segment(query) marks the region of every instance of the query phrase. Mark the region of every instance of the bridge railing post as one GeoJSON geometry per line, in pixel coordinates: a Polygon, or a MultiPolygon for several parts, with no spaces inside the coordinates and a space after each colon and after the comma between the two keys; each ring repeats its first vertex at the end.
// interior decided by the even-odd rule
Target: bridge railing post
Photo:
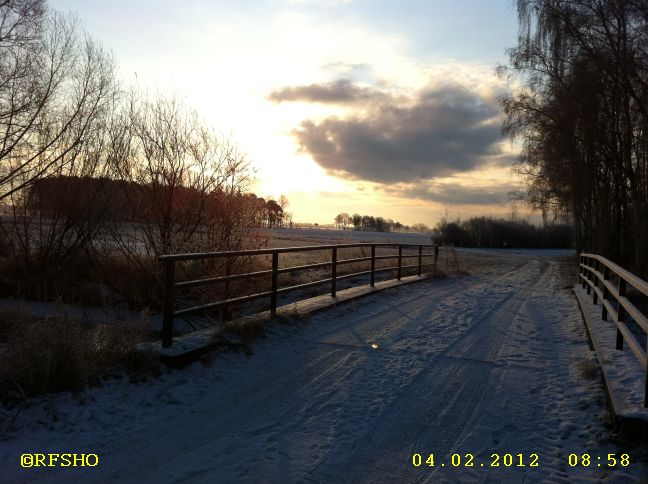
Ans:
{"type": "Polygon", "coordinates": [[[278,275],[278,265],[279,251],[272,251],[272,261],[271,284],[271,300],[270,309],[272,317],[276,316],[277,304],[278,275]]]}
{"type": "Polygon", "coordinates": [[[397,276],[397,280],[401,281],[402,269],[402,246],[400,243],[398,246],[398,265],[397,276]]]}
{"type": "MultiPolygon", "coordinates": [[[[232,258],[227,257],[225,267],[225,276],[230,276],[233,263],[232,258]]],[[[222,308],[222,315],[223,321],[228,321],[230,318],[230,312],[228,306],[222,308]]],[[[226,281],[224,284],[224,299],[229,299],[230,295],[230,282],[226,281]]]]}
{"type": "Polygon", "coordinates": [[[171,346],[173,337],[174,315],[173,316],[174,308],[175,260],[171,259],[165,259],[163,262],[163,314],[162,337],[162,344],[163,348],[167,348],[171,346]]]}
{"type": "MultiPolygon", "coordinates": [[[[618,289],[619,297],[619,301],[617,314],[617,318],[619,322],[623,322],[625,319],[625,310],[623,306],[620,301],[621,297],[625,297],[626,291],[626,281],[621,277],[619,277],[619,285],[618,289]]],[[[616,350],[623,350],[624,343],[623,340],[623,335],[617,325],[616,338],[616,350]]]]}
{"type": "Polygon", "coordinates": [[[370,283],[371,287],[375,287],[375,257],[376,248],[375,244],[371,244],[371,266],[370,283]]]}
{"type": "Polygon", "coordinates": [[[336,296],[337,270],[337,247],[333,247],[332,251],[331,286],[331,296],[334,297],[336,296]]]}
{"type": "Polygon", "coordinates": [[[603,269],[604,273],[604,278],[602,282],[603,289],[602,302],[601,300],[602,308],[602,320],[607,321],[608,314],[607,309],[605,305],[605,299],[609,299],[609,295],[607,287],[608,286],[604,283],[609,279],[610,273],[609,269],[606,264],[603,269]]]}

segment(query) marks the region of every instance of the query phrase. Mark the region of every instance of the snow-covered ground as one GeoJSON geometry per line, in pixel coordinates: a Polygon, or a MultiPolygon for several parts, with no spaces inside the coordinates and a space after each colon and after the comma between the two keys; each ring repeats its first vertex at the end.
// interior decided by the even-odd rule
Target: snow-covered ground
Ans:
{"type": "Polygon", "coordinates": [[[271,326],[266,338],[254,343],[252,355],[222,353],[140,385],[116,380],[77,396],[63,395],[37,400],[19,415],[19,431],[11,439],[0,442],[1,482],[250,482],[271,483],[312,482],[580,482],[584,481],[641,482],[648,474],[639,449],[621,449],[614,443],[606,419],[605,396],[571,288],[576,278],[567,276],[572,259],[552,252],[460,252],[461,267],[473,275],[441,280],[431,280],[392,289],[316,315],[301,324],[271,326]],[[96,453],[100,464],[92,468],[20,468],[20,453],[96,453]],[[630,454],[630,466],[607,468],[608,454],[630,454]],[[569,454],[590,454],[590,466],[569,467],[569,454]],[[512,454],[514,465],[522,459],[523,467],[505,467],[505,454],[512,454]],[[413,467],[413,454],[421,454],[423,466],[413,467]],[[435,467],[424,465],[430,453],[435,455],[435,467]],[[457,454],[463,466],[452,467],[452,455],[457,454]]]}
{"type": "Polygon", "coordinates": [[[271,246],[276,247],[344,243],[374,243],[429,244],[433,244],[430,234],[411,233],[401,232],[379,232],[329,229],[307,228],[283,228],[281,229],[265,229],[265,233],[272,239],[271,246]]]}

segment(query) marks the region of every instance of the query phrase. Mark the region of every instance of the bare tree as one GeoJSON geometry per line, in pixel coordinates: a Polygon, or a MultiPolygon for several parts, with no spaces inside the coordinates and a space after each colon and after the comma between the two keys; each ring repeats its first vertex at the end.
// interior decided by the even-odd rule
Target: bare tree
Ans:
{"type": "Polygon", "coordinates": [[[545,214],[569,215],[575,223],[579,247],[599,252],[646,273],[648,266],[643,255],[648,249],[648,152],[645,147],[648,142],[646,126],[648,122],[648,7],[645,2],[601,0],[518,0],[520,31],[518,45],[510,51],[511,64],[501,72],[520,75],[525,87],[503,101],[506,114],[505,131],[523,140],[523,157],[517,170],[528,178],[527,200],[545,214]]]}
{"type": "Polygon", "coordinates": [[[334,220],[338,228],[343,228],[343,221],[344,215],[345,214],[341,213],[335,216],[334,220]]]}
{"type": "Polygon", "coordinates": [[[8,197],[26,187],[37,179],[59,173],[63,166],[73,162],[82,152],[84,143],[94,134],[99,119],[111,100],[115,87],[113,62],[109,55],[88,35],[81,30],[74,18],[56,13],[48,13],[43,2],[35,0],[15,0],[0,3],[0,200],[8,197]]]}
{"type": "Polygon", "coordinates": [[[12,264],[27,274],[33,273],[38,275],[35,279],[54,289],[48,282],[48,273],[58,277],[60,269],[87,250],[101,231],[101,212],[107,208],[107,201],[100,202],[99,184],[90,182],[108,174],[99,154],[103,149],[106,128],[110,123],[110,115],[117,101],[117,87],[112,59],[97,43],[78,26],[74,18],[48,12],[42,0],[0,2],[0,200],[7,202],[11,215],[0,223],[0,232],[5,244],[4,255],[12,258],[12,264]]]}
{"type": "Polygon", "coordinates": [[[135,93],[129,106],[128,121],[130,129],[130,143],[121,147],[129,153],[128,157],[120,156],[115,167],[120,178],[130,184],[126,194],[131,208],[138,223],[138,230],[127,233],[118,228],[115,234],[120,241],[123,250],[132,256],[145,254],[150,257],[185,250],[218,246],[224,248],[231,233],[217,234],[212,213],[237,212],[222,206],[224,198],[239,194],[246,188],[250,175],[248,162],[231,142],[220,139],[200,121],[196,113],[174,98],[169,99],[159,96],[153,100],[137,101],[135,93]]]}
{"type": "MultiPolygon", "coordinates": [[[[250,165],[245,157],[231,141],[219,137],[200,120],[196,112],[184,105],[176,98],[156,97],[151,99],[134,91],[122,106],[123,128],[115,133],[110,151],[110,163],[114,170],[114,176],[119,182],[120,213],[113,218],[105,250],[115,252],[120,260],[125,260],[140,279],[139,287],[150,286],[150,293],[141,296],[150,302],[159,297],[160,281],[158,257],[163,254],[181,252],[231,250],[261,245],[265,242],[253,231],[261,217],[260,212],[263,208],[258,199],[245,193],[251,174],[250,165]]],[[[211,265],[186,269],[206,272],[218,270],[216,261],[211,265]]],[[[226,272],[230,272],[233,268],[227,260],[226,272]]]]}

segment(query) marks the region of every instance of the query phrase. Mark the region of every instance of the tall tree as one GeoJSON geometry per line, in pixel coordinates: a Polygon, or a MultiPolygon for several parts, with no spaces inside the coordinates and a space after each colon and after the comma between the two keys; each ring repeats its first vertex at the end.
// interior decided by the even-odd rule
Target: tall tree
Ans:
{"type": "Polygon", "coordinates": [[[573,217],[579,246],[599,252],[644,273],[648,273],[648,263],[642,255],[648,251],[648,149],[648,39],[648,3],[614,0],[517,0],[520,32],[517,46],[510,50],[510,65],[500,72],[518,76],[524,85],[516,94],[502,100],[506,114],[505,131],[523,140],[523,156],[518,169],[528,180],[527,201],[545,213],[553,212],[573,217]]]}

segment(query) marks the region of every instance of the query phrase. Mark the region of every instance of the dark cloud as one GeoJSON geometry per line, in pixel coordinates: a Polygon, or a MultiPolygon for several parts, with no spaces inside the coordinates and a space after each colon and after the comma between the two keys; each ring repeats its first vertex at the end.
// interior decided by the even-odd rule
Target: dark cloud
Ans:
{"type": "Polygon", "coordinates": [[[466,186],[455,183],[451,184],[439,184],[431,182],[422,182],[415,184],[411,184],[403,187],[385,186],[385,191],[391,195],[407,198],[411,198],[435,202],[450,205],[505,205],[514,197],[517,191],[517,187],[509,184],[505,184],[496,186],[466,186]]]}
{"type": "Polygon", "coordinates": [[[386,100],[388,96],[378,90],[356,86],[350,81],[346,79],[342,79],[334,82],[322,84],[313,84],[305,86],[290,86],[278,89],[272,92],[268,95],[268,99],[276,103],[292,101],[301,101],[315,103],[345,103],[362,102],[364,103],[373,101],[386,100]]]}
{"type": "Polygon", "coordinates": [[[287,100],[295,98],[323,102],[340,102],[346,99],[353,101],[368,101],[360,113],[344,118],[331,117],[318,122],[307,120],[293,131],[302,152],[310,154],[316,162],[331,173],[345,178],[389,184],[435,178],[473,170],[487,164],[503,164],[511,160],[500,152],[496,144],[502,140],[499,121],[500,109],[495,100],[483,97],[461,86],[451,84],[425,89],[416,96],[408,99],[392,97],[377,90],[357,87],[348,81],[338,81],[338,83],[287,88],[274,92],[275,99],[287,100]]]}

